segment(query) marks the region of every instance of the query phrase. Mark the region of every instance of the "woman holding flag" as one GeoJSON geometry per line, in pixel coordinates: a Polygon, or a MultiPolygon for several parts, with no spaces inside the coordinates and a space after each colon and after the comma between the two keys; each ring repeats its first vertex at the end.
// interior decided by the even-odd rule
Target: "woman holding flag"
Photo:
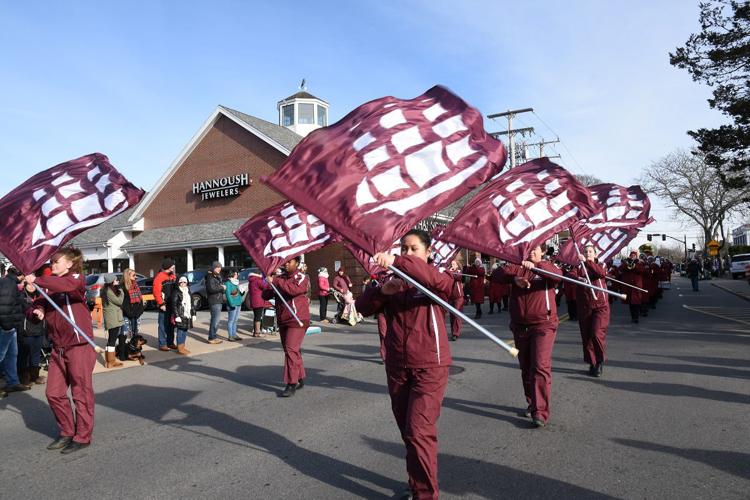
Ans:
{"type": "MultiPolygon", "coordinates": [[[[43,299],[39,298],[27,312],[30,319],[38,321],[46,319],[48,327],[48,335],[53,347],[49,363],[49,372],[46,389],[46,395],[59,427],[59,437],[46,449],[59,450],[65,455],[89,446],[94,428],[94,394],[92,376],[97,354],[60,313],[43,299]],[[75,410],[75,417],[68,394],[70,389],[75,410]]],[[[93,333],[91,318],[85,299],[85,281],[82,273],[83,257],[81,251],[72,247],[64,247],[51,256],[52,275],[37,277],[33,274],[27,275],[25,281],[47,290],[52,300],[64,311],[69,314],[81,330],[92,339],[93,333]]]]}
{"type": "Polygon", "coordinates": [[[521,265],[509,264],[502,268],[503,272],[496,276],[495,280],[512,285],[510,296],[510,327],[514,337],[515,347],[519,350],[518,359],[522,374],[523,387],[528,407],[524,415],[531,418],[535,427],[546,427],[550,415],[551,369],[552,351],[556,335],[558,320],[555,298],[555,289],[560,279],[548,274],[541,275],[533,272],[535,268],[559,275],[562,271],[550,262],[543,260],[544,250],[539,244],[529,250],[528,255],[521,265]]]}
{"type": "MultiPolygon", "coordinates": [[[[452,362],[443,310],[419,290],[395,277],[379,287],[368,288],[356,301],[357,308],[363,315],[384,314],[387,330],[385,337],[385,360],[388,388],[391,399],[392,410],[406,447],[407,472],[409,477],[409,491],[404,496],[412,495],[416,498],[438,498],[437,459],[437,423],[448,379],[448,367],[452,362]]],[[[457,289],[452,276],[442,272],[427,262],[431,252],[431,238],[427,232],[414,229],[401,238],[401,256],[396,256],[386,253],[378,253],[372,257],[380,267],[387,268],[391,265],[407,274],[445,300],[450,300],[457,289]]]]}

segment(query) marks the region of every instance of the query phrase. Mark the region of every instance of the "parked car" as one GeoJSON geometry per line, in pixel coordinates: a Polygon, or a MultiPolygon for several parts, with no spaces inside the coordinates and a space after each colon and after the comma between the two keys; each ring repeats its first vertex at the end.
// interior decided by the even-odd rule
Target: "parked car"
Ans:
{"type": "MultiPolygon", "coordinates": [[[[257,267],[251,267],[240,270],[238,277],[239,281],[239,287],[240,291],[243,296],[247,293],[249,284],[249,275],[252,273],[261,275],[262,271],[257,267]]],[[[247,309],[243,299],[242,309],[247,309]]]]}
{"type": "MultiPolygon", "coordinates": [[[[86,283],[86,301],[89,308],[93,310],[96,302],[96,299],[100,297],[100,291],[104,284],[104,275],[110,273],[100,273],[96,274],[91,274],[85,277],[86,283]]],[[[119,272],[120,273],[113,273],[121,282],[122,280],[123,273],[119,272]]],[[[146,278],[143,275],[136,273],[136,279],[138,280],[146,278]]]]}
{"type": "MultiPolygon", "coordinates": [[[[153,295],[153,278],[142,278],[137,280],[137,283],[140,289],[143,296],[149,295],[153,295]]],[[[156,308],[156,304],[155,300],[144,301],[144,309],[148,310],[156,308]]]]}
{"type": "Polygon", "coordinates": [[[201,310],[208,306],[208,300],[205,285],[205,277],[208,271],[206,270],[193,270],[185,273],[184,276],[186,276],[188,280],[193,306],[195,310],[201,310]]]}
{"type": "Polygon", "coordinates": [[[738,254],[731,257],[730,271],[731,273],[732,279],[737,279],[745,276],[748,265],[750,265],[750,254],[738,254]]]}

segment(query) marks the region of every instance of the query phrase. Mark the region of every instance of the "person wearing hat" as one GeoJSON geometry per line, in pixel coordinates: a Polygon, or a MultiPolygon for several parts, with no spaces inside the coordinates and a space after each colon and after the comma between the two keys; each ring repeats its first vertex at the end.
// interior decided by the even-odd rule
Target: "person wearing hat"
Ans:
{"type": "Polygon", "coordinates": [[[121,362],[117,360],[115,343],[120,334],[124,321],[122,307],[124,296],[119,280],[114,274],[109,273],[104,275],[104,285],[101,291],[104,321],[104,325],[105,329],[108,333],[108,337],[105,355],[106,368],[114,368],[122,366],[121,362]]]}
{"type": "Polygon", "coordinates": [[[176,331],[176,348],[178,354],[183,355],[187,355],[191,353],[186,348],[187,331],[193,326],[196,319],[189,287],[187,277],[181,276],[178,281],[178,285],[174,290],[170,298],[170,308],[176,331]]]}
{"type": "Polygon", "coordinates": [[[319,309],[319,320],[323,323],[329,323],[327,316],[327,307],[330,291],[329,274],[327,268],[321,267],[318,271],[318,287],[319,309]]]}
{"type": "Polygon", "coordinates": [[[162,262],[160,271],[155,278],[153,284],[153,294],[159,311],[158,316],[158,347],[160,351],[168,351],[177,348],[174,342],[174,326],[171,322],[170,298],[175,286],[175,265],[173,260],[169,258],[165,258],[162,262]]]}
{"type": "Polygon", "coordinates": [[[210,311],[210,324],[208,334],[208,344],[219,344],[223,342],[217,337],[218,328],[222,307],[226,299],[225,295],[226,287],[223,283],[221,278],[222,264],[218,261],[214,261],[211,270],[205,275],[205,285],[210,311]]]}

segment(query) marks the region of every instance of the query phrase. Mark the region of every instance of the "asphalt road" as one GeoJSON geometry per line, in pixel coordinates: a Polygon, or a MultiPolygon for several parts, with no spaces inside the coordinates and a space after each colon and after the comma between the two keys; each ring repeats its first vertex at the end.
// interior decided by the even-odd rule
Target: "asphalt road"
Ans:
{"type": "MultiPolygon", "coordinates": [[[[374,322],[349,330],[334,326],[305,340],[304,354],[309,384],[292,399],[280,399],[282,351],[276,340],[213,353],[159,362],[142,367],[95,375],[96,425],[92,447],[67,457],[44,449],[57,432],[41,388],[0,399],[0,498],[326,498],[388,498],[405,488],[404,450],[389,407],[374,322]]],[[[591,379],[582,361],[578,325],[565,321],[559,328],[553,363],[552,415],[549,427],[535,430],[517,413],[525,406],[517,364],[480,334],[469,330],[453,347],[454,365],[440,421],[440,482],[442,498],[748,498],[750,490],[750,326],[722,317],[722,310],[748,309],[748,301],[708,285],[695,294],[685,279],[675,278],[675,287],[643,323],[631,325],[624,305],[615,306],[609,336],[609,360],[602,379],[591,379]],[[709,306],[714,316],[695,310],[709,306]]],[[[483,317],[482,323],[509,339],[507,313],[483,317]]]]}

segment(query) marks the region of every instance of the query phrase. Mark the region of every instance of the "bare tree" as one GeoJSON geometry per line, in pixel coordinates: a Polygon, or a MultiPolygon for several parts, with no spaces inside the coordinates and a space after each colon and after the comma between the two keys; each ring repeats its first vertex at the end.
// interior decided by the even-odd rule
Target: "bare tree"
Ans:
{"type": "Polygon", "coordinates": [[[576,179],[580,182],[585,186],[590,186],[603,183],[603,181],[597,177],[593,175],[587,174],[575,174],[576,179]]]}
{"type": "Polygon", "coordinates": [[[678,218],[695,222],[702,229],[704,245],[717,236],[722,241],[726,241],[725,221],[734,214],[746,212],[748,207],[745,201],[750,194],[750,187],[739,189],[730,189],[724,186],[716,170],[709,166],[699,153],[692,153],[682,150],[677,150],[655,162],[645,170],[639,181],[646,191],[663,199],[669,208],[673,209],[678,218]]]}

